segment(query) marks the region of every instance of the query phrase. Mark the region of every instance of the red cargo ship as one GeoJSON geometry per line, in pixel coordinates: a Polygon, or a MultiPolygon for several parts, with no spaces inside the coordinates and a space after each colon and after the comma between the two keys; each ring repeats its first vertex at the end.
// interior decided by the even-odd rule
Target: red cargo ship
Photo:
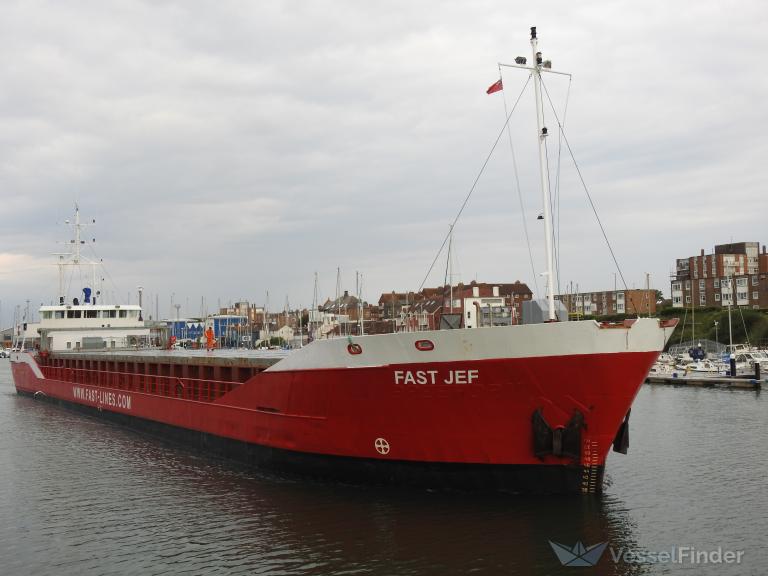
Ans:
{"type": "Polygon", "coordinates": [[[614,439],[621,443],[629,408],[645,377],[673,329],[654,319],[640,319],[613,327],[591,321],[379,335],[316,341],[279,359],[255,355],[187,355],[171,352],[81,352],[41,354],[12,353],[12,370],[17,392],[58,402],[258,465],[335,478],[436,487],[474,488],[532,492],[599,492],[605,461],[614,439]]]}
{"type": "MultiPolygon", "coordinates": [[[[557,322],[552,288],[548,290],[548,322],[533,324],[360,336],[315,341],[283,357],[219,351],[209,354],[155,351],[119,351],[116,343],[133,344],[146,337],[139,307],[97,305],[86,297],[84,302],[41,308],[41,353],[13,352],[11,362],[17,392],[49,400],[259,466],[330,478],[442,488],[447,487],[525,492],[593,493],[601,490],[604,466],[610,447],[626,452],[629,409],[652,364],[666,343],[675,324],[647,318],[611,325],[593,321],[557,322]],[[97,343],[105,349],[86,351],[97,343]]],[[[534,66],[517,65],[531,71],[536,90],[542,163],[546,130],[541,123],[540,73],[545,71],[532,29],[534,66]]],[[[542,188],[547,247],[547,279],[553,278],[548,182],[542,169],[542,188]]],[[[75,259],[79,265],[79,223],[76,219],[75,259]]]]}

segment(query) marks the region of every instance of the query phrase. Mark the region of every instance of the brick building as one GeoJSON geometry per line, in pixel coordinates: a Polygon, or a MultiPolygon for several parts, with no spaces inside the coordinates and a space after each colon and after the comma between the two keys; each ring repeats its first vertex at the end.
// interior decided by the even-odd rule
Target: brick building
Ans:
{"type": "Polygon", "coordinates": [[[652,315],[656,313],[656,289],[631,289],[629,290],[616,290],[555,295],[555,299],[560,300],[566,307],[570,316],[607,316],[616,314],[645,315],[652,315]]]}
{"type": "Polygon", "coordinates": [[[419,292],[398,293],[394,292],[382,294],[379,300],[379,309],[382,321],[388,322],[394,331],[439,329],[443,325],[441,321],[443,316],[452,315],[456,320],[450,324],[456,327],[471,327],[497,325],[516,323],[521,316],[521,302],[532,299],[532,293],[527,285],[518,281],[511,283],[479,283],[474,281],[469,284],[461,284],[451,287],[426,288],[419,292]]]}
{"type": "Polygon", "coordinates": [[[672,306],[679,308],[694,306],[703,307],[726,307],[732,305],[757,309],[768,309],[768,255],[764,245],[761,253],[759,242],[740,242],[728,244],[717,245],[713,254],[706,255],[703,248],[698,256],[693,256],[676,260],[676,273],[671,280],[672,306]]]}
{"type": "Polygon", "coordinates": [[[367,322],[378,319],[378,308],[370,305],[366,301],[361,302],[356,296],[350,294],[346,289],[343,294],[333,301],[329,299],[318,308],[323,312],[345,318],[349,322],[358,322],[360,318],[360,313],[362,309],[363,320],[367,322]]]}

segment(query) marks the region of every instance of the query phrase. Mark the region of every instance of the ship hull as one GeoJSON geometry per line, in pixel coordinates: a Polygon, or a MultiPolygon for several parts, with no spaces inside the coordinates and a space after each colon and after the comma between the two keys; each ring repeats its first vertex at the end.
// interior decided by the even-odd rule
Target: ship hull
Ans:
{"type": "Polygon", "coordinates": [[[17,391],[64,404],[220,455],[262,467],[334,479],[427,487],[538,493],[595,493],[601,490],[605,459],[624,423],[633,400],[667,337],[657,321],[645,322],[608,332],[593,325],[556,327],[452,331],[361,338],[318,343],[231,388],[222,389],[216,382],[175,378],[165,364],[141,368],[141,375],[78,360],[76,355],[46,365],[31,356],[19,354],[11,364],[17,391]],[[547,351],[565,348],[569,354],[555,355],[547,351]],[[557,341],[567,336],[567,347],[557,341]]]}
{"type": "Polygon", "coordinates": [[[131,429],[193,450],[240,463],[255,469],[322,481],[334,481],[357,484],[470,492],[493,492],[517,494],[564,494],[597,493],[602,485],[604,466],[582,466],[578,465],[558,466],[539,464],[516,465],[512,464],[497,465],[481,464],[405,461],[325,455],[288,450],[241,441],[122,414],[26,391],[19,391],[20,395],[46,402],[131,429]]]}

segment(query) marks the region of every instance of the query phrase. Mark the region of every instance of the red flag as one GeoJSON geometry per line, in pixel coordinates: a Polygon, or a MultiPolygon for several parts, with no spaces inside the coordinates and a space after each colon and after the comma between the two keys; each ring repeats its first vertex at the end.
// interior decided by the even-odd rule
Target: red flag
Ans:
{"type": "Polygon", "coordinates": [[[499,79],[499,80],[490,86],[486,91],[487,94],[490,94],[503,90],[503,84],[501,79],[499,79]]]}

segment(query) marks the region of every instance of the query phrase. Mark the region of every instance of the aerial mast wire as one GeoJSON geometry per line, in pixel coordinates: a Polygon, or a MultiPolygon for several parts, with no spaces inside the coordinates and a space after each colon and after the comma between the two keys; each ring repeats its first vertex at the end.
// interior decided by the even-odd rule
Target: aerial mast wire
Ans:
{"type": "Polygon", "coordinates": [[[433,269],[448,240],[450,235],[463,212],[482,175],[506,128],[512,115],[516,109],[531,77],[529,77],[519,94],[515,102],[495,140],[472,185],[461,206],[450,225],[449,233],[444,238],[426,274],[419,287],[418,291],[421,291],[433,269]]]}

